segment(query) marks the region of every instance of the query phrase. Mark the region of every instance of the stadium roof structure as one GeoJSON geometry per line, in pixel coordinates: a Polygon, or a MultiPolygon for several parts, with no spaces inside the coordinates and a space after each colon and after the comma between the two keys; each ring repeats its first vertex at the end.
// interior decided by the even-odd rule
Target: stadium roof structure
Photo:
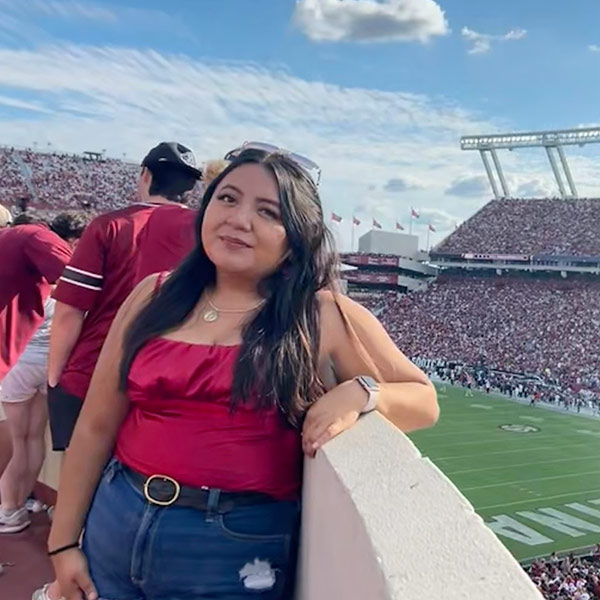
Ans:
{"type": "Polygon", "coordinates": [[[562,198],[578,198],[577,190],[563,148],[568,145],[577,145],[581,146],[592,143],[600,143],[600,126],[574,129],[545,131],[467,136],[461,137],[461,150],[479,150],[495,199],[510,196],[509,189],[496,151],[502,149],[514,150],[518,148],[541,147],[545,148],[556,183],[562,198]],[[490,156],[495,170],[495,176],[490,161],[490,156]],[[502,190],[501,195],[496,176],[502,190]],[[568,187],[567,191],[563,177],[566,181],[568,187]]]}

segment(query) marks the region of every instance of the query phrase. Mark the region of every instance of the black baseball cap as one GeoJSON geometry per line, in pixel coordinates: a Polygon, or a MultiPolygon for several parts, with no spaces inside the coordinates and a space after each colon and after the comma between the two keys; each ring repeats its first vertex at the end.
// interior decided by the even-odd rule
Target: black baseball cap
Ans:
{"type": "Polygon", "coordinates": [[[153,166],[168,165],[178,167],[187,172],[193,174],[196,178],[200,179],[202,172],[196,165],[195,157],[192,150],[182,144],[175,142],[162,142],[151,149],[142,162],[142,166],[148,167],[151,171],[153,166]]]}

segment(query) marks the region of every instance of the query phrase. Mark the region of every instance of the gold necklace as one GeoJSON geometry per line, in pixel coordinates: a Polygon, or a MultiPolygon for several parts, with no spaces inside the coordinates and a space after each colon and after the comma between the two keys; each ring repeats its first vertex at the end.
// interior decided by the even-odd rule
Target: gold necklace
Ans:
{"type": "Polygon", "coordinates": [[[217,307],[211,300],[207,295],[206,299],[209,306],[209,309],[204,312],[203,316],[203,320],[210,323],[214,322],[219,319],[220,313],[238,314],[247,313],[252,311],[258,308],[264,304],[265,300],[261,300],[260,302],[253,306],[249,308],[245,309],[222,309],[217,307]]]}

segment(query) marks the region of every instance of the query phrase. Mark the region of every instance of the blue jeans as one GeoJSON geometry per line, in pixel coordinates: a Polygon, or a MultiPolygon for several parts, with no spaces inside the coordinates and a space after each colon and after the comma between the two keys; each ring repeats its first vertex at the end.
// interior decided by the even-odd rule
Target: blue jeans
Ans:
{"type": "Polygon", "coordinates": [[[225,514],[177,506],[161,507],[148,503],[131,481],[119,462],[113,458],[105,469],[86,520],[83,549],[89,562],[90,572],[101,600],[189,600],[213,599],[242,600],[254,595],[267,600],[292,598],[297,547],[300,510],[298,502],[284,501],[240,507],[225,514]]]}

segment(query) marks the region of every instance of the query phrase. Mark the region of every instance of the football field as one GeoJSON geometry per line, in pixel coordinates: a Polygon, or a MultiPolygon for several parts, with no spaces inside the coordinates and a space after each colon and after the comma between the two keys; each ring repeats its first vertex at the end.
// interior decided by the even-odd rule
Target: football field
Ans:
{"type": "Polygon", "coordinates": [[[472,398],[465,397],[465,390],[448,386],[445,392],[438,386],[441,417],[435,428],[414,433],[410,436],[423,454],[431,459],[454,483],[470,501],[477,512],[517,558],[523,560],[557,551],[581,548],[600,542],[600,420],[559,413],[541,408],[527,406],[475,391],[472,398]]]}

